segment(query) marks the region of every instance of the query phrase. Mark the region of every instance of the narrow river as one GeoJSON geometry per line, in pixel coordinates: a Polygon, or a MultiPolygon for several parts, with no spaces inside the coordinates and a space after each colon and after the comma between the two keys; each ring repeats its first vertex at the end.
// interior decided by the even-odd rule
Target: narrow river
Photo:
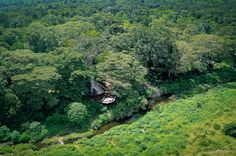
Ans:
{"type": "MultiPolygon", "coordinates": [[[[91,138],[97,135],[103,134],[105,132],[114,127],[125,124],[130,124],[135,121],[137,120],[151,110],[156,106],[160,104],[165,104],[173,100],[170,96],[164,96],[160,98],[159,98],[152,104],[150,104],[146,110],[141,110],[137,112],[132,114],[132,115],[128,117],[124,117],[123,119],[117,121],[113,121],[106,124],[102,126],[98,129],[97,130],[93,130],[93,134],[88,138],[91,138]]],[[[38,143],[37,145],[38,149],[44,148],[47,147],[58,144],[63,144],[61,145],[72,143],[78,140],[79,139],[81,139],[81,137],[77,137],[67,140],[63,140],[63,136],[62,135],[58,141],[59,142],[54,142],[50,144],[46,144],[38,143]]]]}
{"type": "Polygon", "coordinates": [[[94,136],[101,134],[110,129],[116,126],[125,124],[129,124],[137,120],[151,110],[156,106],[160,104],[164,104],[169,102],[173,99],[170,98],[170,96],[166,96],[162,97],[156,100],[154,104],[150,104],[146,110],[140,110],[139,112],[133,113],[130,117],[126,117],[118,121],[113,121],[106,124],[102,126],[97,130],[94,130],[94,136]]]}

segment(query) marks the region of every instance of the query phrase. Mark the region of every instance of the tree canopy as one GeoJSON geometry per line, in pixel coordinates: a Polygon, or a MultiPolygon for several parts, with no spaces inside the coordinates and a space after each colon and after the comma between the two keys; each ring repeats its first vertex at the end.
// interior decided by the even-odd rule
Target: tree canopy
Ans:
{"type": "Polygon", "coordinates": [[[214,85],[230,81],[235,81],[236,45],[235,29],[236,5],[234,0],[150,0],[59,0],[0,0],[0,125],[0,142],[25,143],[40,141],[48,136],[61,135],[76,131],[84,131],[100,127],[105,124],[115,120],[119,121],[137,112],[150,109],[155,100],[162,95],[165,97],[174,94],[182,95],[192,88],[196,92],[205,91],[214,85]],[[105,93],[99,96],[91,96],[91,79],[104,86],[105,93]],[[116,97],[116,101],[109,105],[102,105],[101,100],[107,97],[116,97]]]}

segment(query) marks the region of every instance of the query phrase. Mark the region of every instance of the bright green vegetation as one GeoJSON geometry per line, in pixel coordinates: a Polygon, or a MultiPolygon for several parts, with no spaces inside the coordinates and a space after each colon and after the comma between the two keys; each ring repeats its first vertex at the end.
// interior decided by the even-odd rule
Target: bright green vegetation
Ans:
{"type": "Polygon", "coordinates": [[[235,135],[236,121],[235,117],[236,113],[236,83],[228,83],[214,88],[205,93],[195,95],[195,96],[184,99],[180,99],[166,104],[161,104],[141,118],[132,123],[118,126],[109,130],[103,134],[95,136],[92,138],[78,140],[74,144],[53,146],[49,148],[44,148],[37,152],[25,151],[17,155],[54,155],[60,153],[62,155],[66,155],[69,153],[73,155],[179,155],[194,155],[198,154],[203,155],[236,155],[236,144],[235,135]],[[231,135],[234,130],[234,135],[231,135]]]}
{"type": "Polygon", "coordinates": [[[98,155],[147,155],[193,155],[197,154],[220,155],[236,155],[236,142],[235,138],[225,135],[223,129],[227,124],[234,123],[234,132],[235,130],[236,118],[235,120],[236,113],[236,83],[228,83],[230,84],[223,85],[210,90],[206,93],[196,95],[190,98],[178,100],[164,105],[159,106],[134,123],[127,125],[123,125],[112,129],[106,132],[102,135],[97,136],[91,139],[86,139],[75,142],[75,145],[80,152],[91,156],[94,152],[98,155]]]}
{"type": "MultiPolygon", "coordinates": [[[[130,151],[141,152],[146,156],[153,153],[170,154],[165,152],[178,155],[180,153],[189,154],[204,153],[199,144],[206,145],[217,142],[212,148],[219,149],[221,153],[231,154],[234,150],[228,148],[227,142],[232,144],[231,140],[222,141],[218,142],[212,138],[198,137],[197,141],[188,142],[192,135],[198,134],[193,126],[201,127],[208,136],[212,129],[207,123],[212,119],[217,119],[218,128],[217,135],[223,131],[228,136],[235,136],[235,123],[225,125],[228,120],[225,116],[234,109],[227,111],[219,106],[222,118],[218,120],[211,109],[211,93],[218,95],[215,100],[225,105],[230,105],[224,97],[233,100],[230,96],[231,89],[226,89],[227,84],[233,87],[236,80],[236,22],[236,0],[106,0],[0,0],[0,150],[0,154],[9,152],[16,153],[20,151],[28,152],[50,144],[63,140],[71,143],[79,138],[84,138],[78,144],[67,146],[50,147],[43,152],[50,155],[68,150],[68,155],[76,154],[78,148],[81,153],[88,153],[103,145],[100,154],[106,152],[136,155],[130,151]],[[210,99],[205,110],[203,102],[197,103],[190,100],[189,105],[198,105],[199,109],[192,108],[191,114],[183,108],[187,103],[178,102],[169,104],[149,113],[137,122],[129,126],[125,125],[120,127],[137,129],[134,124],[146,120],[141,126],[153,126],[151,121],[160,120],[159,128],[142,128],[143,134],[133,136],[136,145],[126,143],[132,139],[123,140],[114,140],[115,148],[111,149],[113,142],[105,141],[107,134],[101,135],[105,140],[99,136],[91,138],[94,134],[102,132],[102,127],[125,119],[140,111],[146,111],[154,105],[156,99],[162,99],[161,94],[164,98],[171,95],[181,99],[192,97],[205,96],[210,99]],[[104,95],[100,96],[91,96],[94,91],[91,87],[92,82],[104,87],[104,95]],[[100,103],[104,96],[111,97],[116,97],[116,101],[108,106],[100,103]],[[169,119],[160,115],[172,106],[173,112],[169,112],[169,119]],[[204,95],[204,93],[218,85],[226,90],[217,88],[204,95]],[[142,138],[147,132],[154,137],[142,138]],[[168,124],[173,124],[173,129],[164,128],[168,124]],[[185,122],[185,117],[191,119],[192,123],[185,122]],[[169,133],[173,134],[170,138],[163,135],[169,133]],[[178,114],[183,117],[183,121],[178,120],[178,114]],[[157,141],[156,147],[152,146],[152,141],[157,141]],[[125,150],[118,151],[125,146],[130,147],[125,150]],[[156,138],[155,134],[159,132],[163,133],[156,138]],[[217,92],[223,92],[220,97],[217,92]],[[195,151],[190,148],[196,146],[195,151]],[[220,149],[224,146],[228,149],[220,149]],[[179,121],[174,122],[173,118],[179,121]]],[[[124,128],[119,135],[132,136],[124,128]]],[[[117,134],[112,133],[116,128],[108,132],[115,138],[117,134]]]]}
{"type": "Polygon", "coordinates": [[[87,113],[86,106],[80,103],[75,103],[77,102],[70,104],[69,108],[68,109],[68,118],[70,121],[75,123],[79,125],[83,122],[85,117],[86,117],[87,113]]]}

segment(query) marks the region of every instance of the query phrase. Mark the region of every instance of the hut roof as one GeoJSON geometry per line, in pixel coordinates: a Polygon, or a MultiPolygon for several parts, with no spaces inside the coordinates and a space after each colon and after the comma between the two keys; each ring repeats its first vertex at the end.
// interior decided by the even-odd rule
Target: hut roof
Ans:
{"type": "Polygon", "coordinates": [[[99,83],[94,80],[91,80],[91,94],[94,95],[100,95],[105,93],[105,87],[99,83]]]}
{"type": "Polygon", "coordinates": [[[107,83],[105,88],[102,84],[101,84],[94,80],[91,80],[91,94],[93,97],[97,97],[98,98],[99,96],[99,99],[97,100],[101,101],[102,104],[106,104],[107,105],[112,103],[115,102],[116,98],[116,96],[115,95],[111,95],[111,93],[110,93],[106,90],[107,85],[107,83]]]}

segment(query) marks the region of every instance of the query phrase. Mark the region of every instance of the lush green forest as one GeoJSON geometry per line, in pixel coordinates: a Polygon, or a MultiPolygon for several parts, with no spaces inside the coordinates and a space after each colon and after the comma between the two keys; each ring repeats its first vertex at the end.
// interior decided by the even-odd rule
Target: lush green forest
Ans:
{"type": "Polygon", "coordinates": [[[230,0],[0,0],[0,155],[138,155],[236,155],[236,22],[236,0],[230,0]],[[115,101],[104,105],[104,100],[112,97],[115,101]],[[102,94],[98,94],[102,89],[102,94]]]}

